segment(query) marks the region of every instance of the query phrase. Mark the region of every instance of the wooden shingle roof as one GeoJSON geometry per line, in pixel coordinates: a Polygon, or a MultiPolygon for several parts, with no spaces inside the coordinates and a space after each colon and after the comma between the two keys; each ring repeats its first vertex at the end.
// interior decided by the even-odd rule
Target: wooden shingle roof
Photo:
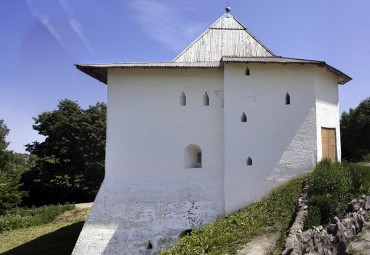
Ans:
{"type": "Polygon", "coordinates": [[[215,23],[182,52],[172,61],[175,62],[197,62],[220,61],[223,56],[252,57],[264,57],[275,56],[273,52],[271,51],[264,45],[253,35],[247,30],[245,26],[241,23],[229,13],[227,13],[219,18],[215,23]]]}

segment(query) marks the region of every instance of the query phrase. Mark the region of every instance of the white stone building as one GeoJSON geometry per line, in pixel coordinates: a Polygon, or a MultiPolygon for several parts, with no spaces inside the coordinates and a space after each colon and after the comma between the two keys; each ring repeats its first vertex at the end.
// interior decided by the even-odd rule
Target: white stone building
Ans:
{"type": "Polygon", "coordinates": [[[277,56],[261,43],[231,14],[227,13],[220,18],[173,61],[164,63],[128,63],[77,65],[78,69],[108,85],[108,104],[106,162],[106,173],[104,181],[72,254],[154,254],[178,240],[185,231],[211,223],[217,218],[237,211],[260,199],[284,181],[309,171],[315,163],[325,157],[341,160],[338,97],[338,85],[350,81],[350,77],[321,61],[286,58],[277,56]]]}

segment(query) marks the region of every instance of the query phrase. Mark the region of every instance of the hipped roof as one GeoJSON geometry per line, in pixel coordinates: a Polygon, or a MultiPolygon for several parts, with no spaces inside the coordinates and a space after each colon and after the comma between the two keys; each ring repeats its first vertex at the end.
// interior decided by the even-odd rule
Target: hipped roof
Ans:
{"type": "Polygon", "coordinates": [[[197,62],[220,61],[223,56],[252,57],[270,57],[275,55],[253,35],[247,30],[245,26],[229,13],[227,13],[221,17],[208,29],[172,61],[175,62],[197,62]]]}
{"type": "Polygon", "coordinates": [[[264,45],[254,36],[235,18],[229,12],[221,17],[208,29],[182,52],[171,62],[130,63],[93,64],[83,65],[75,65],[79,70],[104,83],[107,84],[107,70],[110,68],[181,68],[185,69],[190,68],[223,68],[225,63],[234,62],[257,63],[284,64],[311,64],[323,67],[337,76],[339,84],[344,84],[352,79],[349,76],[322,61],[287,58],[277,56],[264,45]]]}

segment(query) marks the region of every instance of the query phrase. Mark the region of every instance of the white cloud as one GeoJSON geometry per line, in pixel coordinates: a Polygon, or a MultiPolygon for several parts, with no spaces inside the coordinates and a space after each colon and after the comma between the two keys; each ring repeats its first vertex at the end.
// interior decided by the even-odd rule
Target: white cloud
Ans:
{"type": "Polygon", "coordinates": [[[42,24],[43,24],[46,29],[51,33],[56,40],[60,42],[62,41],[60,36],[56,31],[52,25],[51,26],[50,19],[47,17],[43,17],[39,19],[41,23],[42,24]]]}
{"type": "Polygon", "coordinates": [[[72,9],[68,3],[67,0],[60,0],[60,3],[67,14],[69,16],[74,16],[73,10],[72,9]]]}
{"type": "Polygon", "coordinates": [[[83,43],[86,48],[91,54],[95,56],[97,55],[95,51],[92,47],[88,40],[87,39],[84,34],[83,27],[80,22],[76,19],[70,18],[69,21],[69,23],[71,27],[78,36],[83,43]]]}
{"type": "Polygon", "coordinates": [[[132,6],[134,10],[134,14],[135,18],[142,28],[145,33],[146,33],[154,39],[164,44],[169,48],[176,50],[181,50],[188,45],[185,43],[191,39],[195,39],[196,36],[200,35],[202,24],[182,20],[181,14],[174,12],[175,8],[171,9],[166,5],[163,4],[158,1],[150,0],[138,0],[133,2],[132,6]]]}
{"type": "Polygon", "coordinates": [[[68,16],[69,24],[72,29],[77,35],[84,45],[87,50],[93,55],[95,56],[97,55],[95,51],[92,47],[85,35],[84,33],[84,29],[80,21],[76,18],[72,9],[68,3],[67,0],[60,0],[60,3],[67,15],[68,16]]]}
{"type": "Polygon", "coordinates": [[[58,33],[51,23],[49,17],[44,15],[40,15],[39,13],[33,5],[31,0],[27,0],[27,4],[30,11],[33,16],[39,20],[39,21],[46,29],[55,39],[60,45],[63,48],[65,48],[64,44],[63,44],[61,36],[58,33]]]}

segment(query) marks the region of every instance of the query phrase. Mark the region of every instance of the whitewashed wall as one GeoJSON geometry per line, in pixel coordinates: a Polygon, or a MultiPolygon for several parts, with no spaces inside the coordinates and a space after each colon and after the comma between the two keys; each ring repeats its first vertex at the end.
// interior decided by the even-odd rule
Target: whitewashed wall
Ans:
{"type": "Polygon", "coordinates": [[[317,145],[318,143],[317,157],[319,162],[322,158],[322,147],[321,128],[335,128],[336,132],[337,161],[341,161],[341,150],[340,133],[339,110],[339,105],[338,88],[337,79],[334,75],[323,68],[315,67],[315,91],[316,97],[317,139],[317,145]]]}
{"type": "Polygon", "coordinates": [[[108,111],[106,165],[106,177],[78,241],[73,254],[133,254],[156,254],[163,248],[177,240],[180,233],[185,230],[203,226],[212,222],[215,218],[224,216],[223,168],[224,164],[223,128],[223,69],[184,69],[180,70],[168,69],[109,69],[108,90],[108,111]],[[197,144],[202,150],[203,167],[199,169],[184,169],[184,149],[190,144],[197,144]],[[180,94],[185,91],[187,106],[180,106],[180,94]],[[210,106],[203,106],[203,96],[207,90],[210,106]],[[153,246],[152,250],[145,249],[149,239],[153,246]]]}
{"type": "Polygon", "coordinates": [[[227,214],[241,209],[265,196],[272,188],[291,178],[302,174],[310,169],[316,160],[317,151],[316,142],[316,116],[314,66],[308,65],[249,64],[250,76],[245,76],[246,63],[227,63],[225,67],[224,81],[225,113],[225,183],[224,187],[225,193],[225,209],[227,214]],[[285,105],[285,96],[288,91],[290,95],[290,105],[285,105]],[[246,123],[241,122],[241,116],[244,111],[248,119],[246,123]],[[252,166],[245,165],[248,157],[252,157],[252,166]]]}
{"type": "Polygon", "coordinates": [[[243,63],[227,63],[223,69],[109,69],[106,176],[87,221],[81,233],[73,254],[154,254],[175,241],[182,231],[206,225],[216,218],[242,209],[266,195],[269,191],[285,181],[310,170],[314,163],[321,158],[321,127],[335,127],[337,131],[338,158],[340,158],[338,91],[335,77],[324,69],[310,65],[249,64],[250,76],[244,75],[247,65],[243,63]],[[199,145],[202,151],[202,168],[187,169],[184,165],[185,149],[190,144],[199,145]],[[186,106],[179,105],[182,91],[186,93],[186,106]],[[203,96],[206,91],[209,97],[209,106],[203,106],[203,96]],[[290,105],[285,104],[285,94],[290,93],[290,105]],[[247,123],[240,122],[243,111],[247,117],[247,123]],[[153,246],[151,250],[145,249],[149,239],[153,246]],[[246,159],[252,157],[252,166],[247,166],[246,159]]]}

